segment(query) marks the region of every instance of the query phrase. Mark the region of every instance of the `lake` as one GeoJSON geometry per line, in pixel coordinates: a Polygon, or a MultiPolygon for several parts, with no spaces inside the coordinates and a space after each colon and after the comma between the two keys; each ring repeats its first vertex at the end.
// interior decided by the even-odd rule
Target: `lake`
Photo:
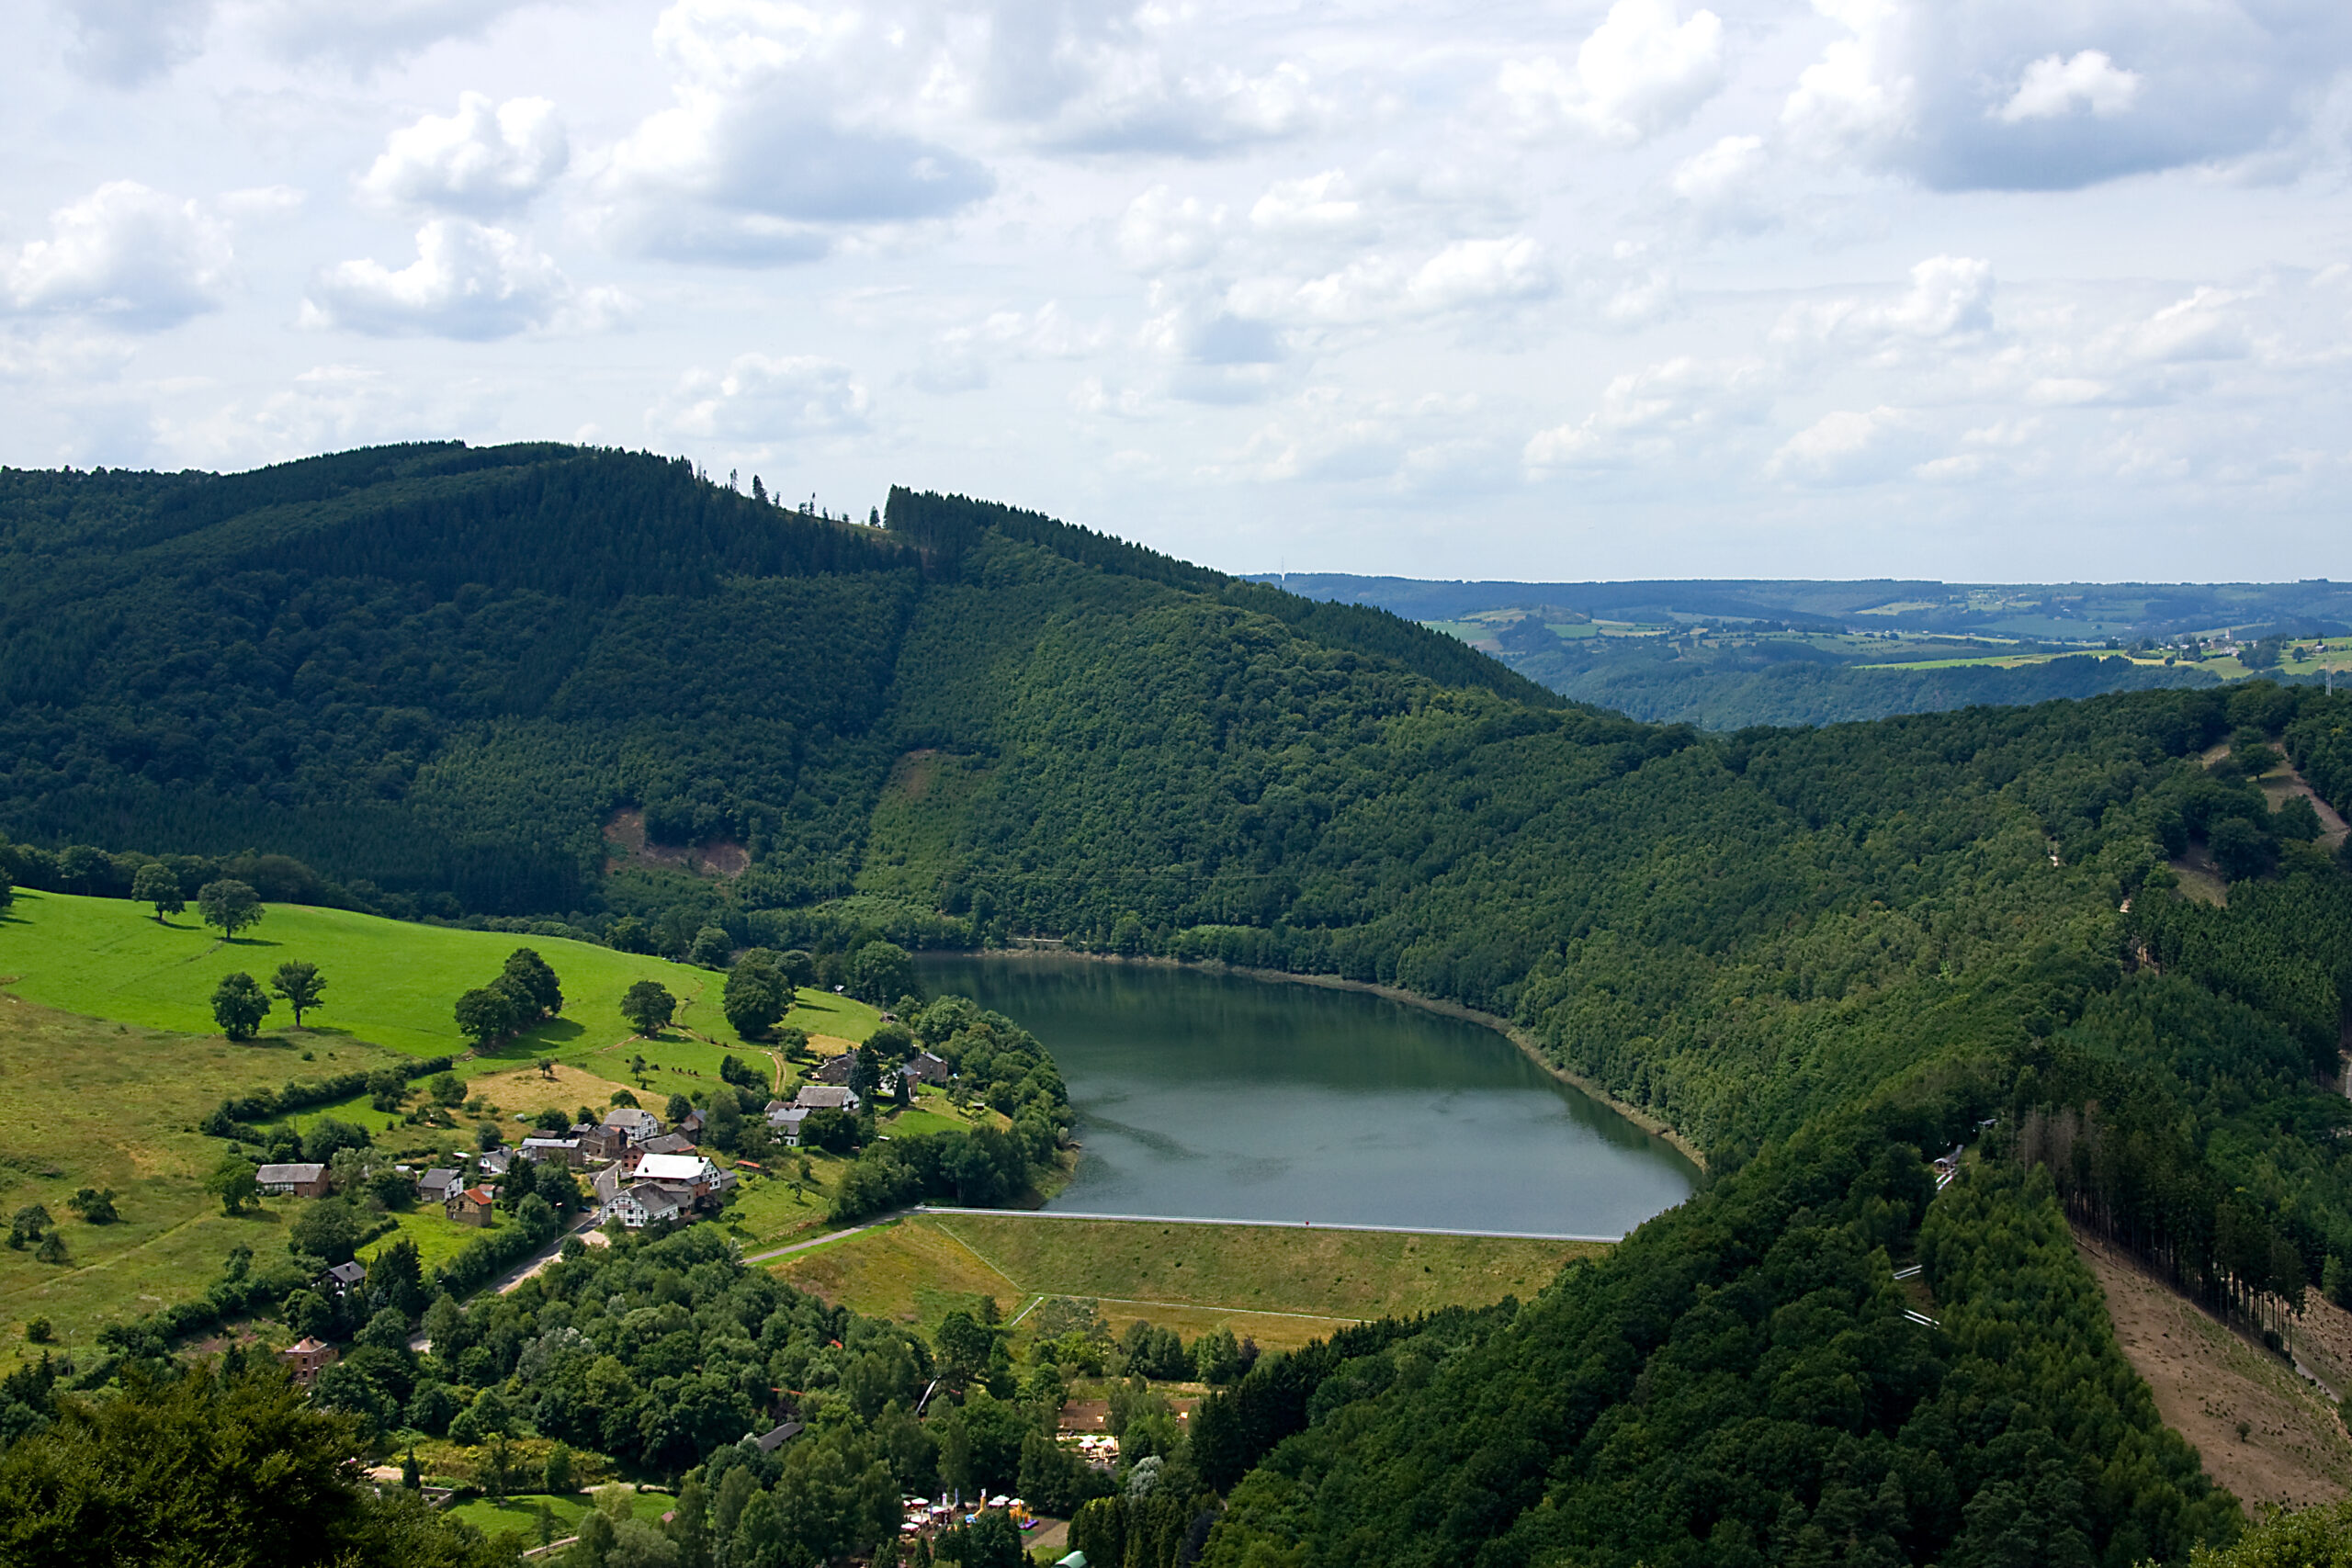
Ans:
{"type": "Polygon", "coordinates": [[[1048,1209],[1125,1215],[1288,1221],[1615,1237],[1689,1195],[1699,1174],[1688,1159],[1592,1099],[1549,1077],[1496,1032],[1367,994],[1164,965],[1125,964],[1059,956],[995,957],[934,954],[918,960],[928,993],[963,993],[1025,1026],[1052,1051],[1068,1085],[1082,1150],[1075,1179],[1048,1209]]]}

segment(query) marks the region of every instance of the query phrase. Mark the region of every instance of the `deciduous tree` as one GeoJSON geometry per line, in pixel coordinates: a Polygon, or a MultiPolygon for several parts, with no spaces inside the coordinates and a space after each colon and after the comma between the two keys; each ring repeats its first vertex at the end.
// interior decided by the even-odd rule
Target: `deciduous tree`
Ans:
{"type": "Polygon", "coordinates": [[[210,999],[213,1014],[223,1033],[233,1042],[254,1039],[263,1020],[272,1010],[272,1003],[258,983],[248,973],[233,972],[222,978],[210,999]]]}
{"type": "Polygon", "coordinates": [[[155,920],[162,924],[165,916],[184,911],[186,905],[178,877],[161,863],[149,863],[140,868],[134,876],[131,894],[132,901],[153,905],[155,920]]]}
{"type": "Polygon", "coordinates": [[[266,911],[254,889],[244,882],[223,878],[205,885],[199,891],[197,903],[204,923],[221,929],[224,941],[233,941],[237,932],[257,922],[266,911]]]}
{"type": "Polygon", "coordinates": [[[303,1012],[322,1005],[322,998],[326,980],[315,964],[300,961],[290,961],[277,966],[270,984],[270,989],[287,1001],[294,1014],[295,1027],[301,1028],[303,1012]]]}

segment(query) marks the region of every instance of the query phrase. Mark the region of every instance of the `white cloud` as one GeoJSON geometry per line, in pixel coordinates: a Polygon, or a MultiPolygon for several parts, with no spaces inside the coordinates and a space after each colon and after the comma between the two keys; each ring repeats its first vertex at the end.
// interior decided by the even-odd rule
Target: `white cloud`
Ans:
{"type": "MultiPolygon", "coordinates": [[[[1036,145],[1053,152],[1204,158],[1295,136],[1322,121],[1331,111],[1306,69],[1288,58],[1239,63],[1232,28],[1203,15],[1143,0],[1046,5],[1027,0],[988,0],[948,20],[939,71],[941,84],[965,92],[983,116],[1025,128],[1036,145]]],[[[931,18],[902,23],[913,31],[931,18]]]]}
{"type": "Polygon", "coordinates": [[[967,207],[993,190],[994,178],[978,161],[908,130],[900,96],[876,90],[925,64],[909,34],[853,14],[824,15],[776,0],[676,0],[656,23],[655,46],[673,75],[673,105],[647,118],[613,150],[604,181],[607,225],[639,249],[676,259],[755,265],[809,260],[827,252],[841,228],[939,218],[967,207]]]}
{"type": "Polygon", "coordinates": [[[1786,312],[1773,333],[1775,342],[1794,345],[1837,341],[1883,352],[1906,342],[1938,341],[1983,334],[1994,330],[1993,306],[1996,287],[1991,264],[1980,258],[1940,255],[1923,260],[1911,267],[1909,288],[1894,299],[1873,302],[1853,295],[1797,307],[1786,312]]]}
{"type": "Polygon", "coordinates": [[[1766,367],[1757,360],[1704,361],[1689,356],[1679,356],[1612,378],[1596,409],[1583,419],[1539,431],[1525,443],[1521,460],[1532,472],[1657,461],[1717,439],[1728,429],[1762,419],[1770,400],[1766,367]]]}
{"type": "Polygon", "coordinates": [[[17,311],[65,311],[108,319],[127,327],[151,330],[167,327],[219,307],[233,256],[227,227],[194,202],[177,199],[132,181],[119,180],[100,186],[89,196],[51,214],[50,236],[0,254],[0,270],[10,301],[17,311]]]}
{"type": "Polygon", "coordinates": [[[1915,457],[1918,427],[1917,417],[1902,410],[1882,405],[1867,412],[1843,411],[1830,412],[1789,439],[1774,453],[1765,470],[1771,477],[1815,484],[1854,484],[1885,479],[1901,470],[1915,457]]]}
{"type": "Polygon", "coordinates": [[[231,9],[278,52],[298,60],[332,59],[354,71],[364,73],[401,62],[446,40],[480,37],[506,17],[533,4],[535,0],[369,0],[356,5],[348,0],[231,0],[231,9]]]}
{"type": "Polygon", "coordinates": [[[1304,280],[1268,276],[1237,284],[1228,296],[1235,314],[1253,319],[1350,325],[1415,321],[1445,314],[1516,307],[1556,292],[1557,279],[1540,243],[1528,235],[1456,241],[1415,265],[1385,254],[1367,255],[1331,274],[1304,280]]]}
{"type": "Polygon", "coordinates": [[[379,336],[426,335],[482,342],[552,326],[584,329],[607,323],[628,310],[627,299],[611,290],[577,290],[551,259],[510,230],[458,219],[434,219],[417,231],[417,259],[397,271],[371,259],[346,261],[322,272],[313,284],[304,314],[310,324],[336,326],[379,336]]]}
{"type": "Polygon", "coordinates": [[[771,357],[753,353],[736,356],[724,371],[690,369],[665,400],[646,413],[649,425],[661,434],[730,441],[760,447],[811,436],[852,434],[865,429],[869,422],[869,396],[845,366],[817,356],[771,357]]]}
{"type": "Polygon", "coordinates": [[[1815,0],[1815,7],[1838,29],[1785,99],[1781,121],[1793,141],[1818,155],[1899,172],[1935,188],[2069,189],[2145,171],[2266,155],[2311,133],[2333,87],[2352,62],[2352,8],[2324,4],[2268,4],[2262,0],[2087,0],[2060,7],[2016,0],[1815,0]]]}
{"type": "Polygon", "coordinates": [[[1757,179],[1768,163],[1761,136],[1734,135],[1721,138],[1706,149],[1678,164],[1669,182],[1675,196],[1706,214],[1738,213],[1751,209],[1757,179]]]}
{"type": "Polygon", "coordinates": [[[2129,110],[2137,97],[2143,80],[2133,72],[2119,69],[2102,51],[2086,50],[2067,59],[2054,53],[2029,64],[2014,95],[1994,112],[1994,118],[2009,124],[2030,119],[2053,118],[2083,108],[2097,116],[2110,117],[2129,110]]]}
{"type": "Polygon", "coordinates": [[[213,0],[67,0],[62,7],[71,31],[66,60],[79,74],[117,86],[133,86],[164,73],[199,53],[214,11],[213,0]]]}
{"type": "Polygon", "coordinates": [[[1678,18],[1674,0],[1616,0],[1603,21],[1580,45],[1572,70],[1548,56],[1502,65],[1496,84],[1515,120],[1528,133],[1543,133],[1562,125],[1573,126],[1611,145],[1632,145],[1685,122],[1724,83],[1723,24],[1715,13],[1701,8],[1685,20],[1678,18]]]}
{"type": "Polygon", "coordinates": [[[1005,310],[993,311],[977,322],[947,329],[928,346],[911,379],[922,389],[940,394],[976,390],[989,386],[995,365],[1012,361],[1078,359],[1090,355],[1106,340],[1108,333],[1099,326],[1085,326],[1072,320],[1056,301],[1048,301],[1034,311],[1005,310]]]}
{"type": "Polygon", "coordinates": [[[492,217],[526,206],[563,171],[569,160],[568,136],[552,103],[541,97],[514,98],[497,106],[484,94],[466,92],[452,116],[426,116],[392,134],[359,186],[364,195],[385,205],[416,205],[492,217]]]}
{"type": "Polygon", "coordinates": [[[1334,168],[1306,178],[1278,181],[1272,185],[1250,208],[1250,222],[1258,232],[1277,238],[1318,241],[1356,239],[1366,235],[1375,229],[1366,204],[1356,196],[1346,172],[1334,168]]]}
{"type": "Polygon", "coordinates": [[[1194,197],[1179,197],[1166,185],[1150,187],[1132,200],[1120,219],[1115,243],[1122,260],[1131,270],[1149,274],[1198,268],[1216,255],[1222,243],[1227,213],[1222,207],[1211,208],[1194,197]]]}

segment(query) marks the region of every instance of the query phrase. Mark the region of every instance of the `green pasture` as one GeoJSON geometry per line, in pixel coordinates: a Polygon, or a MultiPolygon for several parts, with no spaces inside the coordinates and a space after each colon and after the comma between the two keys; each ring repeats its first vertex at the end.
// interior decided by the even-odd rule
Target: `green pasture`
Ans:
{"type": "MultiPolygon", "coordinates": [[[[285,1042],[232,1045],[217,1035],[201,1036],[76,1016],[0,993],[0,1077],[8,1084],[10,1116],[0,1120],[0,1213],[40,1203],[60,1223],[70,1252],[65,1264],[41,1263],[30,1250],[0,1249],[0,1364],[39,1348],[25,1342],[22,1325],[39,1315],[51,1319],[61,1348],[87,1351],[100,1327],[198,1293],[210,1285],[229,1250],[243,1243],[260,1254],[281,1251],[297,1200],[273,1200],[232,1220],[200,1185],[222,1156],[223,1145],[197,1132],[196,1122],[223,1097],[311,1071],[285,1042]],[[85,1187],[115,1190],[119,1222],[97,1226],[73,1217],[65,1201],[85,1187]]],[[[381,1048],[347,1041],[338,1045],[336,1067],[368,1068],[402,1059],[381,1048]]]]}
{"type": "MultiPolygon", "coordinates": [[[[581,1517],[597,1506],[589,1495],[530,1494],[495,1499],[478,1497],[452,1504],[447,1511],[449,1517],[459,1518],[491,1537],[510,1533],[520,1534],[531,1544],[537,1541],[539,1506],[545,1506],[557,1522],[552,1539],[560,1540],[574,1534],[581,1517]]],[[[631,1494],[632,1516],[644,1522],[658,1522],[662,1514],[677,1506],[675,1496],[659,1493],[631,1494]]]]}
{"type": "MultiPolygon", "coordinates": [[[[718,1003],[723,976],[715,972],[568,940],[400,922],[334,908],[272,905],[259,923],[225,944],[190,911],[159,924],[144,906],[120,900],[22,890],[0,924],[0,976],[14,976],[13,988],[30,1000],[80,1013],[191,1033],[214,1032],[209,998],[223,975],[242,969],[266,983],[277,964],[297,959],[316,964],[326,977],[323,1006],[310,1015],[305,1035],[362,1039],[416,1056],[455,1054],[468,1048],[451,1019],[457,997],[496,977],[507,954],[519,946],[532,946],[556,969],[565,992],[565,1015],[522,1036],[501,1055],[570,1055],[619,1041],[631,1032],[618,1012],[619,997],[636,979],[654,978],[680,998],[680,1023],[723,1030],[718,1003]]],[[[265,1036],[290,1033],[293,1020],[281,1000],[266,1021],[265,1036]]]]}
{"type": "MultiPolygon", "coordinates": [[[[714,1079],[721,1053],[756,1051],[733,1038],[718,1008],[725,977],[718,972],[566,939],[457,930],[316,907],[272,906],[258,924],[225,944],[191,912],[158,923],[145,907],[124,901],[19,889],[13,908],[0,917],[0,982],[29,1000],[84,1015],[186,1033],[212,1033],[209,996],[223,976],[240,969],[265,982],[279,964],[297,959],[316,964],[326,977],[325,1000],[298,1033],[281,1000],[266,1021],[262,1041],[296,1041],[322,1059],[345,1043],[368,1042],[414,1056],[460,1054],[469,1046],[451,1020],[456,997],[495,977],[513,949],[532,946],[557,972],[566,996],[564,1016],[533,1029],[460,1068],[465,1075],[550,1055],[628,1082],[628,1063],[640,1054],[683,1089],[695,1075],[714,1079]],[[650,977],[681,1000],[676,1025],[656,1041],[638,1040],[618,1011],[628,986],[650,977]]],[[[809,1032],[861,1040],[879,1023],[876,1010],[843,997],[806,992],[788,1021],[809,1032]]],[[[279,1077],[316,1075],[327,1069],[303,1064],[279,1077]]]]}

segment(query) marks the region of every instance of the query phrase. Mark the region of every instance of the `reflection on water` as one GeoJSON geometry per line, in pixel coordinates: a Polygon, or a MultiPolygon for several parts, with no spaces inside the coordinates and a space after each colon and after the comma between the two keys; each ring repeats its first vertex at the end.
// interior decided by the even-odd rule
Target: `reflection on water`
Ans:
{"type": "Polygon", "coordinates": [[[1688,1196],[1697,1174],[1685,1158],[1591,1099],[1549,1077],[1494,1032],[1374,996],[1165,966],[1104,964],[1078,958],[928,955],[919,962],[927,989],[966,993],[1030,1029],[1052,1050],[1069,1087],[1084,1150],[1074,1182],[1048,1206],[1070,1211],[1615,1235],[1688,1196]]]}

